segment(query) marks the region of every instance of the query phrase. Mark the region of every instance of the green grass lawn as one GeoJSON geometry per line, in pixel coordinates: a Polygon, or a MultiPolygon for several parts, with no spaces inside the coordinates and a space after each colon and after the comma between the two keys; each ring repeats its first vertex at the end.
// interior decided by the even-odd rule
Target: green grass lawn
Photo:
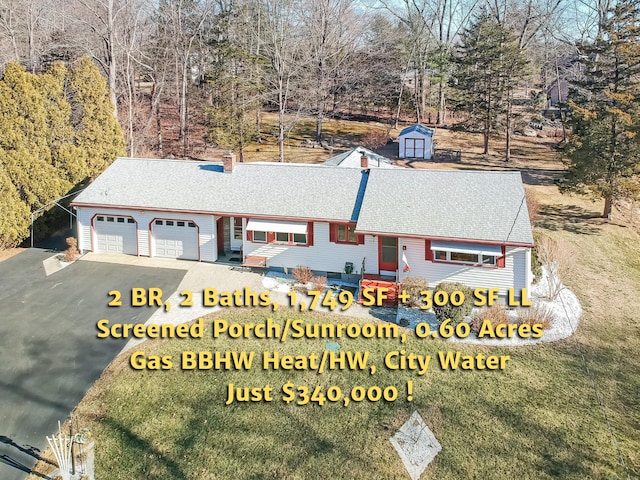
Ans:
{"type": "MultiPolygon", "coordinates": [[[[613,478],[626,476],[581,356],[583,351],[631,476],[640,471],[638,387],[640,383],[638,302],[640,273],[638,237],[628,229],[602,223],[597,234],[555,233],[579,246],[580,270],[567,282],[584,301],[585,311],[577,337],[553,344],[519,348],[489,348],[410,338],[402,348],[395,340],[340,340],[343,350],[370,351],[378,372],[374,375],[358,372],[333,372],[325,374],[263,371],[258,364],[249,372],[181,371],[131,371],[127,357],[116,360],[75,411],[81,425],[90,425],[97,442],[97,477],[113,479],[147,478],[162,479],[199,478],[293,479],[322,478],[407,478],[400,460],[388,440],[416,408],[444,447],[422,478],[447,479],[476,478],[613,478]],[[466,354],[486,353],[512,356],[505,371],[442,372],[433,362],[426,376],[384,369],[382,360],[386,352],[398,349],[435,356],[439,350],[459,350],[466,354]],[[397,386],[400,398],[393,403],[371,402],[298,406],[281,402],[278,387],[289,381],[308,387],[338,385],[345,391],[355,385],[397,386]],[[227,383],[252,387],[275,386],[274,402],[224,406],[227,383]],[[406,380],[414,380],[414,401],[406,401],[406,380]]],[[[178,356],[183,350],[277,350],[291,354],[306,354],[323,350],[324,340],[290,341],[284,344],[265,340],[213,340],[205,333],[205,339],[146,343],[142,348],[149,354],[178,356]]],[[[255,310],[225,314],[227,321],[256,322],[268,314],[255,310]]],[[[346,321],[342,318],[308,313],[304,318],[314,321],[346,321]]]]}
{"type": "MultiPolygon", "coordinates": [[[[184,350],[245,350],[258,352],[257,364],[249,372],[180,371],[178,366],[167,372],[132,371],[127,356],[116,359],[75,410],[78,425],[91,427],[96,441],[96,478],[105,479],[343,479],[376,479],[409,478],[389,439],[416,409],[441,443],[442,449],[421,479],[533,479],[638,478],[640,470],[640,238],[632,228],[598,219],[600,204],[560,195],[550,181],[531,186],[537,191],[543,211],[538,226],[573,247],[576,266],[565,282],[579,297],[585,311],[576,336],[560,342],[519,348],[493,348],[418,339],[411,334],[405,346],[391,340],[339,340],[343,350],[371,351],[371,362],[378,367],[376,374],[348,371],[319,374],[308,372],[262,371],[258,360],[264,350],[300,355],[323,351],[325,341],[223,340],[204,339],[148,342],[139,347],[149,354],[178,356],[184,350]],[[425,355],[437,355],[437,351],[456,350],[473,355],[480,353],[512,356],[505,371],[441,371],[434,358],[426,376],[384,369],[382,360],[386,352],[400,349],[425,355]],[[397,401],[297,406],[280,402],[280,386],[289,381],[310,387],[338,385],[344,392],[356,385],[395,385],[400,393],[397,401]],[[274,386],[274,402],[224,406],[228,383],[251,387],[274,386]],[[414,380],[413,402],[406,399],[406,381],[414,380]],[[620,452],[615,447],[607,419],[611,424],[620,452]]],[[[228,321],[249,322],[264,319],[269,314],[259,310],[237,310],[224,313],[228,321]]],[[[550,157],[514,165],[534,167],[545,161],[540,178],[547,169],[563,168],[550,157]]],[[[309,312],[304,319],[327,322],[343,322],[346,318],[309,312]]]]}

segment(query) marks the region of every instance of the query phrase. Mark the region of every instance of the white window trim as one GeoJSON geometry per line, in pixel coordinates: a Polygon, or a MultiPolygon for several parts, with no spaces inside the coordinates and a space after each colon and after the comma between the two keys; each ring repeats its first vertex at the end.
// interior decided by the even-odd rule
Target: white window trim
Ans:
{"type": "Polygon", "coordinates": [[[498,267],[498,260],[502,255],[502,250],[500,246],[466,243],[440,242],[431,242],[431,248],[434,262],[438,262],[465,265],[471,265],[485,267],[498,267]],[[452,253],[457,253],[475,256],[475,261],[471,261],[453,260],[451,257],[452,253]],[[491,261],[488,263],[483,262],[484,257],[490,257],[491,261]],[[445,253],[445,259],[436,257],[441,253],[445,253]]]}
{"type": "Polygon", "coordinates": [[[433,249],[433,258],[435,262],[439,262],[456,264],[467,265],[472,265],[492,267],[497,267],[497,258],[502,255],[491,254],[477,253],[458,252],[449,250],[439,249],[433,249]],[[467,254],[476,255],[477,259],[476,263],[472,261],[467,261],[451,260],[451,253],[463,253],[467,254]],[[444,252],[446,255],[446,259],[437,258],[437,252],[444,252]],[[494,260],[490,263],[484,263],[482,257],[490,257],[494,260]]]}

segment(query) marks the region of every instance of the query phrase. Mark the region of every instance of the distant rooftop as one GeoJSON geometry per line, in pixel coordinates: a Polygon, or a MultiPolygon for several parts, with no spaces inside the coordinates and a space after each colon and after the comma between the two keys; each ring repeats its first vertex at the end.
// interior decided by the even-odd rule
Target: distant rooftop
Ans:
{"type": "Polygon", "coordinates": [[[360,146],[330,158],[323,163],[323,165],[332,166],[336,166],[354,168],[361,168],[361,157],[363,153],[369,158],[369,168],[394,168],[391,160],[361,146],[360,146]]]}

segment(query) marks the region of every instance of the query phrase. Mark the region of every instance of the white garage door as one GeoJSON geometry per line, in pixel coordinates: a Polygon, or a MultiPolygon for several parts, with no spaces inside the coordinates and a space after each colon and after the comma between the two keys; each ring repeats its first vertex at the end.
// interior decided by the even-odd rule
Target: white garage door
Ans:
{"type": "Polygon", "coordinates": [[[154,221],[153,230],[153,236],[155,244],[155,256],[162,257],[185,259],[198,260],[198,230],[194,222],[159,219],[154,221]]]}
{"type": "Polygon", "coordinates": [[[97,243],[96,248],[96,252],[107,253],[120,253],[137,255],[136,224],[132,218],[128,217],[105,215],[97,215],[94,222],[94,226],[97,243]]]}

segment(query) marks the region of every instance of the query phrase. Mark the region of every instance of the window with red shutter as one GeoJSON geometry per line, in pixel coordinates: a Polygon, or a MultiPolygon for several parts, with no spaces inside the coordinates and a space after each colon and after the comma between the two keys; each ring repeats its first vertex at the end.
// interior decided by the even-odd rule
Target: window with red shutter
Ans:
{"type": "Polygon", "coordinates": [[[433,261],[434,260],[433,256],[433,252],[431,249],[431,240],[426,240],[425,243],[425,260],[429,261],[433,261]]]}

